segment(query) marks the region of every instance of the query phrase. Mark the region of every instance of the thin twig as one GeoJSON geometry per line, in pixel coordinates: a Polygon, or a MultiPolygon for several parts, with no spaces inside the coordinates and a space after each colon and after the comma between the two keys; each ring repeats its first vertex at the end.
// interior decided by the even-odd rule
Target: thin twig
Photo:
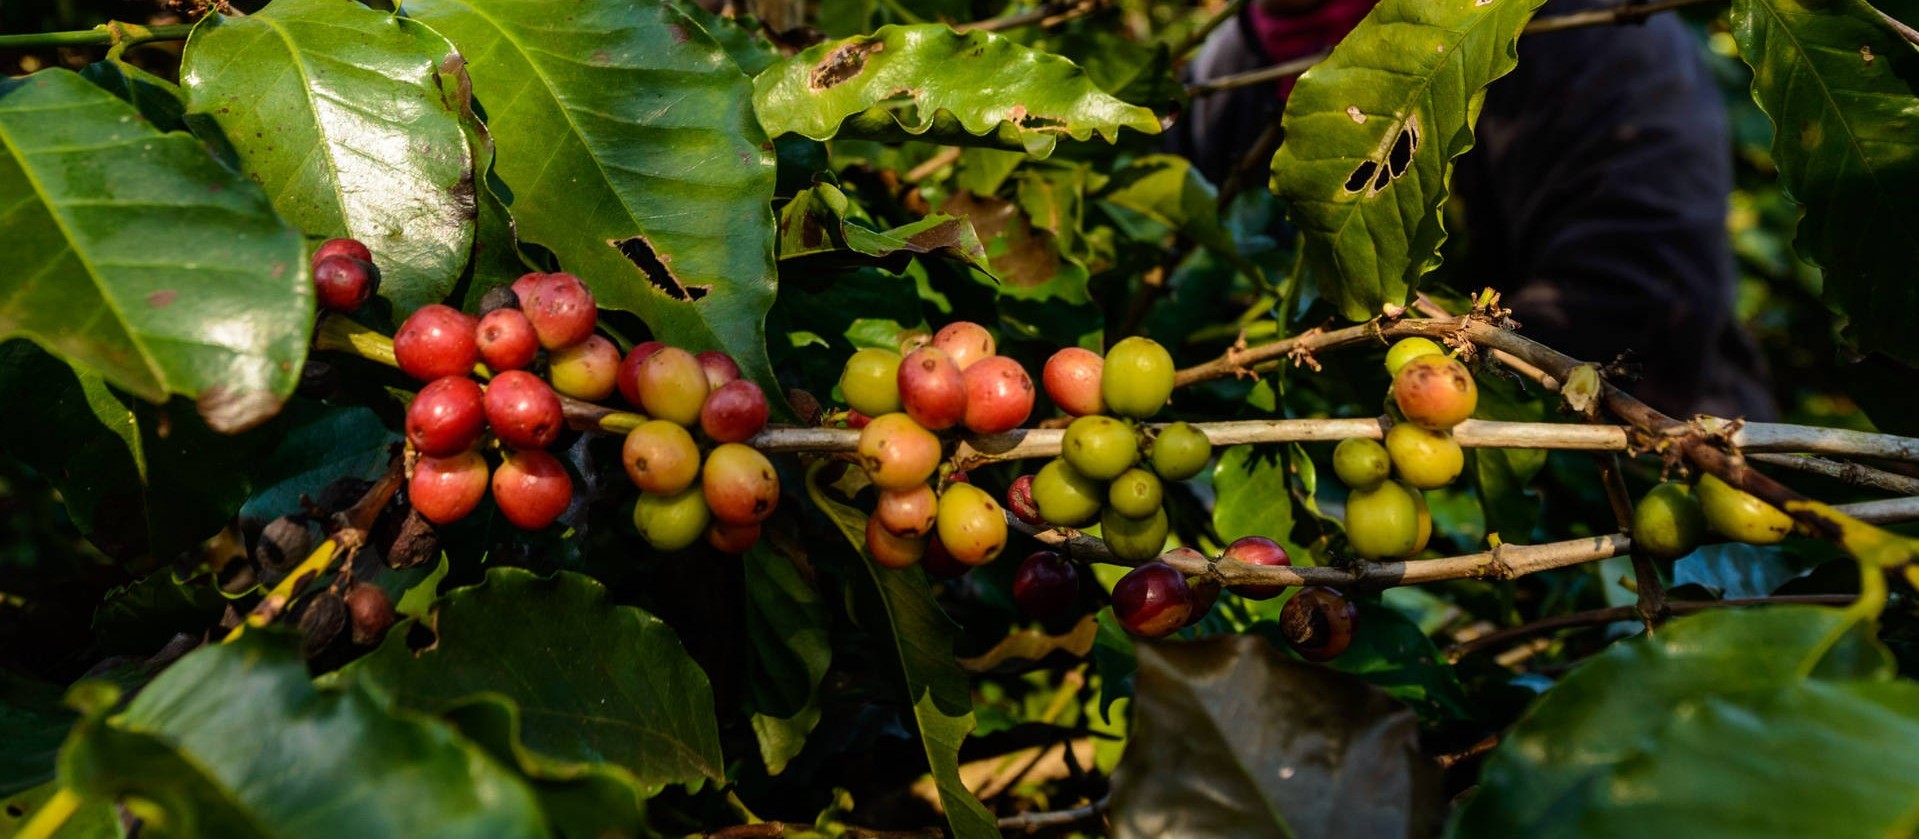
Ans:
{"type": "Polygon", "coordinates": [[[944,148],[912,168],[901,177],[902,181],[906,183],[917,183],[924,180],[946,166],[958,161],[962,153],[962,149],[955,146],[944,148]]]}
{"type": "Polygon", "coordinates": [[[1187,86],[1186,93],[1191,98],[1197,98],[1235,89],[1263,84],[1303,73],[1328,56],[1331,51],[1323,51],[1256,70],[1213,78],[1187,86]]]}
{"type": "Polygon", "coordinates": [[[1869,467],[1861,464],[1804,455],[1759,453],[1748,453],[1749,460],[1821,475],[1855,485],[1907,495],[1919,495],[1919,479],[1869,467]]]}
{"type": "Polygon", "coordinates": [[[1106,5],[1106,0],[1077,0],[1077,2],[1049,2],[1028,11],[991,19],[955,25],[954,29],[961,32],[974,31],[998,32],[1029,25],[1039,25],[1043,27],[1051,27],[1072,19],[1093,13],[1106,5]]]}
{"type": "Polygon", "coordinates": [[[1882,23],[1910,44],[1919,47],[1919,31],[1896,19],[1874,6],[1868,5],[1867,8],[1871,9],[1878,17],[1882,23]]]}
{"type": "MultiPolygon", "coordinates": [[[[1560,629],[1609,624],[1638,617],[1636,606],[1620,606],[1555,616],[1514,627],[1494,631],[1456,644],[1447,651],[1448,658],[1455,662],[1475,653],[1502,648],[1537,635],[1546,634],[1560,629]]],[[[1823,594],[1819,595],[1790,595],[1710,601],[1670,601],[1668,607],[1673,615],[1689,615],[1715,608],[1789,604],[1814,605],[1847,605],[1856,598],[1852,594],[1823,594]]]]}
{"type": "Polygon", "coordinates": [[[406,478],[405,458],[395,456],[386,474],[367,491],[359,500],[336,519],[341,524],[297,566],[293,569],[229,633],[222,642],[231,642],[242,636],[247,629],[261,627],[277,619],[305,587],[339,562],[349,559],[363,546],[380,513],[392,499],[406,478]]]}
{"type": "Polygon", "coordinates": [[[1001,830],[1018,830],[1030,832],[1043,828],[1067,826],[1098,817],[1110,807],[1110,793],[1097,800],[1082,806],[1064,810],[1028,812],[1000,818],[997,825],[1001,830]]]}

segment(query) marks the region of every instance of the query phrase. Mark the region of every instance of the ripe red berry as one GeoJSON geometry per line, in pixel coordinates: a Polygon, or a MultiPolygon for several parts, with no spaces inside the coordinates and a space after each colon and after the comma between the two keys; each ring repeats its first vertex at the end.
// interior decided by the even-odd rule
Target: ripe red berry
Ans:
{"type": "Polygon", "coordinates": [[[762,525],[758,523],[742,524],[734,524],[713,520],[708,526],[703,536],[711,547],[723,553],[732,554],[743,554],[755,544],[761,536],[762,525]]]}
{"type": "Polygon", "coordinates": [[[1019,427],[1029,416],[1035,400],[1035,392],[1031,379],[1017,361],[1003,356],[994,356],[976,361],[962,373],[965,390],[964,425],[971,431],[983,434],[999,433],[1019,427]]]}
{"type": "Polygon", "coordinates": [[[1047,361],[1042,374],[1043,386],[1049,398],[1062,410],[1071,416],[1084,416],[1103,413],[1104,403],[1101,393],[1101,381],[1104,359],[1096,353],[1077,347],[1068,347],[1057,352],[1047,361]]]}
{"type": "Polygon", "coordinates": [[[580,343],[592,335],[597,322],[597,309],[594,297],[578,277],[565,273],[545,274],[528,284],[523,292],[517,280],[514,289],[520,300],[522,310],[533,325],[542,346],[549,350],[563,349],[580,343]]]}
{"type": "Polygon", "coordinates": [[[966,389],[961,371],[949,356],[937,348],[923,347],[906,356],[899,369],[898,384],[905,413],[927,430],[937,431],[952,427],[964,418],[966,410],[966,389]]]}
{"type": "Polygon", "coordinates": [[[344,256],[365,263],[373,263],[373,257],[369,249],[360,241],[350,238],[334,238],[323,243],[314,251],[310,263],[315,266],[332,256],[344,256]]]}
{"type": "Polygon", "coordinates": [[[697,354],[696,358],[700,363],[708,381],[710,390],[716,390],[728,383],[740,379],[742,374],[738,365],[730,355],[717,351],[705,351],[697,354]]]}
{"type": "Polygon", "coordinates": [[[572,482],[564,466],[553,456],[542,450],[524,450],[511,453],[494,473],[492,487],[494,499],[503,516],[516,527],[527,530],[538,530],[552,523],[568,508],[572,498],[572,482]]]}
{"type": "Polygon", "coordinates": [[[377,270],[370,263],[343,255],[332,255],[313,264],[312,274],[318,305],[328,311],[350,314],[359,310],[371,296],[377,280],[377,270]]]}
{"type": "Polygon", "coordinates": [[[585,340],[571,346],[552,352],[549,359],[548,376],[554,390],[561,394],[588,401],[601,401],[615,392],[617,372],[621,363],[620,353],[611,341],[602,336],[590,335],[585,340]]]}
{"type": "Polygon", "coordinates": [[[469,450],[447,457],[422,457],[416,463],[408,485],[408,500],[412,507],[428,520],[436,524],[449,524],[464,518],[474,510],[485,496],[488,482],[488,469],[485,460],[477,450],[469,450]]]}
{"type": "Polygon", "coordinates": [[[546,275],[539,272],[523,274],[510,285],[510,290],[515,294],[515,299],[523,304],[533,287],[546,275]]]}
{"type": "Polygon", "coordinates": [[[633,408],[643,408],[638,380],[638,374],[641,364],[652,354],[667,345],[659,341],[648,341],[636,345],[629,351],[621,363],[617,376],[617,386],[624,400],[633,408]]]}
{"type": "Polygon", "coordinates": [[[471,380],[462,376],[450,376],[433,381],[423,388],[408,407],[405,422],[406,436],[415,449],[428,456],[450,456],[471,448],[480,438],[485,429],[482,389],[471,380]]]}
{"type": "Polygon", "coordinates": [[[511,308],[500,308],[481,316],[476,332],[476,343],[481,359],[489,369],[496,373],[508,370],[522,369],[533,363],[539,350],[537,337],[530,322],[521,311],[511,308]]]}
{"type": "Polygon", "coordinates": [[[756,449],[738,443],[727,443],[719,446],[709,453],[702,471],[701,487],[714,519],[735,524],[745,524],[763,521],[775,511],[778,502],[780,486],[777,473],[768,459],[756,449]]]}
{"type": "Polygon", "coordinates": [[[1183,575],[1171,566],[1163,562],[1153,561],[1141,565],[1126,574],[1113,586],[1111,601],[1116,616],[1125,630],[1134,635],[1153,638],[1169,635],[1184,625],[1194,606],[1192,593],[1183,575]]]}
{"type": "Polygon", "coordinates": [[[881,490],[872,516],[889,532],[899,536],[912,537],[925,536],[933,530],[938,512],[938,497],[929,485],[921,484],[902,490],[881,490]]]}
{"type": "Polygon", "coordinates": [[[495,435],[510,446],[523,449],[540,449],[553,444],[565,422],[561,404],[546,382],[526,371],[511,370],[496,375],[486,390],[484,401],[485,416],[495,435]]]}
{"type": "Polygon", "coordinates": [[[1047,526],[1046,520],[1040,515],[1037,504],[1033,496],[1032,487],[1035,479],[1035,475],[1021,475],[1010,485],[1007,494],[1007,509],[1013,512],[1016,517],[1027,524],[1039,527],[1047,526]]]}
{"type": "Polygon", "coordinates": [[[1283,606],[1280,621],[1282,634],[1294,651],[1310,661],[1327,661],[1344,652],[1352,643],[1357,621],[1357,608],[1336,590],[1321,586],[1310,586],[1302,589],[1283,606]]]}
{"type": "Polygon", "coordinates": [[[1057,553],[1050,551],[1038,551],[1027,557],[1017,569],[1012,585],[1013,598],[1023,613],[1034,619],[1045,620],[1061,616],[1071,608],[1078,597],[1078,573],[1076,567],[1057,553]]]}
{"type": "Polygon", "coordinates": [[[767,401],[760,387],[751,381],[736,380],[723,384],[710,394],[701,408],[699,424],[708,437],[720,443],[744,442],[760,432],[768,420],[769,412],[767,401]]]}
{"type": "Polygon", "coordinates": [[[996,344],[990,333],[981,325],[968,321],[958,321],[943,327],[932,338],[931,345],[945,352],[963,372],[979,362],[995,356],[996,344]]]}
{"type": "MultiPolygon", "coordinates": [[[[1253,565],[1290,566],[1290,557],[1283,547],[1273,540],[1258,536],[1247,536],[1236,540],[1228,546],[1221,556],[1222,560],[1230,559],[1253,565]]],[[[1240,585],[1231,587],[1233,592],[1243,597],[1256,600],[1268,600],[1284,592],[1284,586],[1240,585]]]]}
{"type": "Polygon", "coordinates": [[[394,336],[393,347],[398,366],[407,374],[421,381],[430,381],[449,376],[464,376],[470,374],[478,360],[476,336],[477,321],[449,306],[434,304],[419,309],[406,319],[394,336]]]}

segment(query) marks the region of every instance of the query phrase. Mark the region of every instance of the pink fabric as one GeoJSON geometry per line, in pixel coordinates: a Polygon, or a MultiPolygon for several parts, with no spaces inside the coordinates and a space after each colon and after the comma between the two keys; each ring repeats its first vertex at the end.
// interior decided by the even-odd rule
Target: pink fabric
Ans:
{"type": "MultiPolygon", "coordinates": [[[[1262,11],[1260,3],[1251,4],[1248,17],[1255,37],[1267,55],[1276,63],[1303,57],[1332,47],[1356,26],[1372,9],[1377,0],[1329,0],[1313,10],[1293,15],[1285,15],[1262,11]]],[[[1288,77],[1280,81],[1278,90],[1282,100],[1290,95],[1297,77],[1288,77]]]]}

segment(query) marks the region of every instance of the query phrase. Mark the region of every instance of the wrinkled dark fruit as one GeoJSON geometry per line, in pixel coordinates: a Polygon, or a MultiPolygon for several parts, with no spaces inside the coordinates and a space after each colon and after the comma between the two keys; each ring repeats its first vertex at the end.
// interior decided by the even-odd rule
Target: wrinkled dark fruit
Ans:
{"type": "Polygon", "coordinates": [[[1046,527],[1046,522],[1039,512],[1038,506],[1033,496],[1034,475],[1020,475],[1009,487],[1007,493],[1007,508],[1024,523],[1038,527],[1046,527]]]}
{"type": "Polygon", "coordinates": [[[378,643],[395,621],[395,607],[390,597],[382,588],[366,583],[357,583],[348,589],[343,601],[351,621],[353,643],[362,646],[372,646],[378,643]]]}
{"type": "Polygon", "coordinates": [[[319,400],[330,400],[339,393],[341,378],[337,368],[327,362],[309,357],[302,367],[300,379],[296,387],[296,393],[303,398],[319,400]]]}
{"type": "Polygon", "coordinates": [[[253,553],[256,564],[265,571],[283,574],[304,559],[314,549],[311,528],[305,519],[292,516],[282,516],[271,521],[262,529],[253,553]]]}
{"type": "Polygon", "coordinates": [[[341,597],[329,589],[304,599],[295,620],[295,624],[301,636],[304,655],[311,660],[324,652],[347,627],[348,619],[346,607],[341,597]]]}
{"type": "Polygon", "coordinates": [[[1039,551],[1028,556],[1016,571],[1012,586],[1014,600],[1024,614],[1036,620],[1046,620],[1059,617],[1067,613],[1078,598],[1078,571],[1072,563],[1057,553],[1050,551],[1039,551]]]}
{"type": "Polygon", "coordinates": [[[495,311],[506,309],[521,309],[520,300],[509,285],[496,285],[486,291],[481,298],[478,309],[482,317],[495,311]]]}
{"type": "Polygon", "coordinates": [[[1357,608],[1336,590],[1321,586],[1304,587],[1283,607],[1280,620],[1282,634],[1293,650],[1308,660],[1322,662],[1335,658],[1349,647],[1353,639],[1357,618],[1357,608]]]}
{"type": "Polygon", "coordinates": [[[1140,637],[1155,638],[1168,635],[1184,626],[1194,607],[1193,594],[1184,577],[1178,570],[1163,562],[1153,561],[1138,566],[1121,578],[1112,589],[1112,607],[1123,628],[1129,633],[1140,637]]]}

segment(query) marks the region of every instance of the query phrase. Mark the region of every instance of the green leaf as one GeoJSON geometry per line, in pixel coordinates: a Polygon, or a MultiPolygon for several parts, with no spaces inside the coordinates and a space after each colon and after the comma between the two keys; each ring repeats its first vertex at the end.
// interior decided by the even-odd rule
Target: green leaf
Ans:
{"type": "Polygon", "coordinates": [[[137,581],[108,591],[94,611],[91,626],[94,638],[104,652],[121,655],[149,655],[160,649],[178,634],[186,634],[196,639],[210,627],[217,624],[229,602],[210,577],[188,580],[180,579],[173,570],[164,568],[137,581]]]}
{"type": "Polygon", "coordinates": [[[1175,230],[1188,239],[1210,250],[1256,281],[1263,283],[1264,279],[1258,267],[1241,256],[1232,236],[1221,222],[1216,189],[1186,158],[1162,154],[1140,157],[1114,172],[1098,197],[1102,201],[1144,214],[1175,230]]]}
{"type": "Polygon", "coordinates": [[[818,592],[800,574],[794,563],[761,544],[746,552],[746,630],[752,646],[754,665],[748,674],[753,713],[752,721],[769,774],[778,775],[803,746],[805,739],[820,719],[819,686],[830,664],[832,652],[827,633],[829,621],[818,592]]]}
{"type": "Polygon", "coordinates": [[[168,132],[188,130],[185,120],[185,104],[176,85],[148,71],[110,55],[107,59],[87,65],[80,70],[80,75],[131,105],[157,129],[168,132]]]}
{"type": "MultiPolygon", "coordinates": [[[[1451,664],[1442,657],[1425,632],[1399,610],[1367,599],[1354,599],[1359,616],[1350,648],[1324,665],[1361,678],[1417,710],[1423,719],[1432,722],[1470,719],[1472,715],[1464,689],[1451,664]]],[[[1278,622],[1268,620],[1254,624],[1248,631],[1265,637],[1278,648],[1286,643],[1278,622]]]]}
{"type": "Polygon", "coordinates": [[[392,631],[381,648],[348,669],[402,706],[439,715],[478,705],[477,714],[506,714],[518,740],[510,746],[525,770],[541,778],[567,779],[587,773],[593,764],[609,763],[648,797],[669,784],[697,785],[724,777],[710,683],[667,625],[640,609],[612,604],[603,585],[588,577],[564,571],[547,580],[519,568],[490,569],[484,583],[448,593],[435,604],[431,625],[438,638],[428,649],[411,649],[404,631],[392,631]]]}
{"type": "Polygon", "coordinates": [[[294,400],[284,415],[286,424],[275,437],[273,448],[259,461],[250,465],[248,477],[253,490],[242,510],[242,517],[262,521],[301,511],[300,496],[317,498],[325,488],[340,478],[353,477],[369,481],[378,478],[390,461],[389,446],[400,443],[400,436],[385,426],[373,410],[359,406],[332,406],[305,399],[294,400]]]}
{"type": "MultiPolygon", "coordinates": [[[[66,822],[52,835],[51,839],[125,839],[112,802],[84,802],[66,822]]],[[[58,783],[47,783],[0,801],[0,839],[11,839],[26,822],[32,818],[59,789],[58,783]]]]}
{"type": "Polygon", "coordinates": [[[1150,134],[1159,132],[1159,119],[1148,109],[1124,103],[1096,88],[1079,67],[1065,59],[981,30],[959,33],[944,25],[884,26],[871,35],[821,43],[760,73],[754,81],[755,110],[768,137],[794,133],[819,141],[834,137],[890,141],[920,139],[954,145],[1022,150],[1040,158],[1050,154],[1061,136],[1080,141],[1096,135],[1112,143],[1123,126],[1150,134]]]}
{"type": "Polygon", "coordinates": [[[8,744],[0,752],[0,798],[8,797],[51,780],[54,774],[56,756],[68,730],[77,719],[76,714],[65,706],[62,699],[64,692],[61,688],[26,678],[0,669],[0,741],[8,744]]]}
{"type": "Polygon", "coordinates": [[[898,228],[878,232],[848,219],[850,203],[845,193],[833,185],[822,183],[795,196],[780,212],[778,252],[780,260],[822,261],[831,266],[876,264],[896,273],[903,270],[908,259],[916,255],[938,254],[986,271],[986,254],[969,220],[935,213],[898,228]]]}
{"type": "Polygon", "coordinates": [[[779,49],[758,34],[759,21],[751,17],[723,17],[708,11],[697,3],[690,0],[672,0],[673,7],[696,23],[723,48],[742,72],[750,78],[783,58],[779,49]]]}
{"type": "MultiPolygon", "coordinates": [[[[1546,464],[1547,452],[1543,450],[1511,448],[1475,448],[1467,451],[1468,477],[1480,500],[1488,529],[1497,532],[1504,541],[1520,544],[1530,543],[1541,512],[1541,499],[1528,486],[1546,464]]],[[[1541,400],[1523,393],[1510,381],[1479,376],[1479,400],[1474,416],[1482,419],[1517,422],[1540,422],[1548,420],[1549,411],[1541,400]]]]}
{"type": "Polygon", "coordinates": [[[381,270],[380,295],[392,301],[399,315],[446,298],[470,256],[476,216],[474,162],[458,122],[458,59],[444,39],[418,23],[339,0],[275,0],[256,14],[236,17],[210,15],[192,32],[180,70],[191,118],[213,122],[237,154],[242,172],[264,187],[280,214],[313,237],[351,236],[367,244],[381,270]]]}
{"type": "Polygon", "coordinates": [[[1301,76],[1287,104],[1282,123],[1286,139],[1272,160],[1272,189],[1288,202],[1293,220],[1303,229],[1307,268],[1320,277],[1322,295],[1354,321],[1377,316],[1384,304],[1405,305],[1424,273],[1438,265],[1438,248],[1446,237],[1441,211],[1447,199],[1454,159],[1470,149],[1486,86],[1516,66],[1516,38],[1543,0],[1483,0],[1437,3],[1424,0],[1384,0],[1321,62],[1301,76]]]}
{"type": "Polygon", "coordinates": [[[638,313],[658,338],[694,350],[722,350],[732,354],[749,376],[777,394],[764,347],[763,321],[774,295],[773,218],[774,157],[751,113],[751,84],[704,29],[667,4],[593,0],[568,5],[563,16],[546,0],[406,0],[403,11],[447,36],[474,64],[467,68],[497,148],[496,172],[512,193],[510,208],[522,239],[551,249],[563,268],[582,276],[602,306],[638,313]]]}
{"type": "Polygon", "coordinates": [[[921,741],[948,824],[956,839],[1000,836],[995,819],[971,793],[959,775],[958,754],[961,743],[976,727],[968,681],[952,653],[956,627],[935,602],[924,573],[915,568],[901,571],[885,569],[872,562],[864,551],[866,514],[836,499],[818,481],[827,461],[821,459],[809,467],[806,477],[807,494],[858,551],[885,611],[886,624],[903,673],[921,741]]]}
{"type": "Polygon", "coordinates": [[[1888,653],[1837,609],[1782,606],[1750,610],[1718,609],[1666,624],[1653,636],[1625,642],[1580,665],[1550,690],[1505,737],[1484,768],[1480,790],[1460,812],[1453,835],[1460,837],[1642,837],[1649,824],[1670,836],[1759,837],[1781,836],[1878,837],[1909,835],[1919,824],[1919,753],[1902,745],[1919,741],[1919,684],[1892,680],[1888,653]]]}
{"type": "Polygon", "coordinates": [[[157,133],[130,105],[68,70],[49,70],[19,79],[0,79],[0,253],[8,253],[9,269],[0,278],[0,336],[24,335],[64,358],[96,369],[108,382],[156,403],[173,393],[194,397],[209,424],[224,433],[245,430],[272,416],[297,382],[312,318],[312,295],[300,237],[274,214],[261,190],[218,165],[191,136],[157,133]]]}
{"type": "MultiPolygon", "coordinates": [[[[1742,57],[1753,69],[1752,95],[1774,124],[1772,155],[1785,191],[1805,208],[1794,246],[1800,256],[1823,266],[1823,299],[1848,317],[1846,335],[1865,351],[1881,350],[1910,364],[1919,362],[1919,336],[1910,327],[1909,313],[1919,309],[1919,286],[1910,281],[1912,266],[1919,261],[1919,211],[1910,198],[1919,188],[1919,110],[1912,105],[1919,92],[1919,54],[1879,20],[1877,11],[1864,0],[1734,0],[1731,13],[1732,31],[1742,57]]],[[[1909,23],[1919,16],[1919,4],[1897,0],[1883,5],[1909,23]]]]}
{"type": "Polygon", "coordinates": [[[1251,445],[1238,445],[1227,449],[1219,455],[1213,471],[1213,480],[1216,496],[1213,512],[1215,532],[1224,543],[1246,536],[1263,536],[1288,545],[1289,553],[1297,559],[1305,558],[1305,553],[1290,544],[1293,520],[1287,473],[1279,448],[1257,449],[1251,445]]]}
{"type": "Polygon", "coordinates": [[[464,837],[543,837],[547,833],[532,794],[516,777],[438,723],[387,713],[362,687],[317,691],[291,638],[253,632],[231,644],[208,646],[184,657],[145,688],[119,716],[84,720],[61,755],[61,781],[95,801],[129,795],[150,801],[166,812],[166,819],[147,825],[157,835],[283,838],[355,836],[464,837]]]}
{"type": "Polygon", "coordinates": [[[1113,778],[1112,828],[1115,839],[1168,836],[1384,837],[1425,835],[1443,812],[1437,774],[1419,749],[1417,718],[1405,706],[1360,679],[1290,658],[1259,637],[1239,635],[1188,643],[1142,643],[1137,647],[1140,669],[1133,707],[1135,726],[1113,778]]]}

